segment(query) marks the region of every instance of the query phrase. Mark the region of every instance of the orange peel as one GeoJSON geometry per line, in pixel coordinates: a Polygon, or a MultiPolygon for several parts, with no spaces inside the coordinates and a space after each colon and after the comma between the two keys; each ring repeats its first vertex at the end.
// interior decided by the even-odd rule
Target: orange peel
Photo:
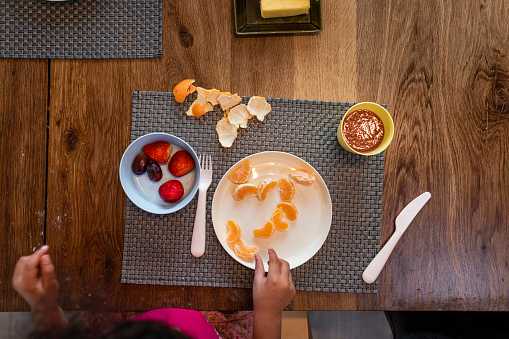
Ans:
{"type": "Polygon", "coordinates": [[[234,106],[230,111],[228,114],[228,118],[229,122],[237,127],[246,128],[247,128],[247,126],[248,120],[252,118],[252,117],[247,109],[247,106],[244,104],[239,104],[241,105],[234,106]]]}
{"type": "Polygon", "coordinates": [[[174,88],[173,93],[176,102],[183,103],[186,98],[188,95],[196,90],[196,87],[192,85],[195,81],[194,79],[185,79],[177,84],[174,88]]]}
{"type": "Polygon", "coordinates": [[[266,101],[265,97],[256,96],[252,96],[254,97],[251,97],[248,103],[247,108],[249,112],[252,116],[256,116],[256,117],[259,121],[263,121],[265,117],[271,110],[271,105],[266,101]]]}
{"type": "Polygon", "coordinates": [[[217,105],[218,104],[217,99],[221,93],[219,90],[215,89],[207,89],[199,87],[197,87],[197,91],[198,93],[203,95],[206,97],[206,101],[208,102],[213,106],[217,105]]]}
{"type": "Polygon", "coordinates": [[[217,100],[220,95],[220,91],[216,89],[212,89],[211,88],[210,93],[207,97],[207,101],[213,105],[214,106],[219,104],[219,102],[217,100]]]}
{"type": "Polygon", "coordinates": [[[216,125],[216,131],[218,135],[219,139],[219,141],[223,147],[231,147],[233,143],[237,136],[237,127],[231,124],[230,123],[227,117],[222,118],[224,119],[219,120],[217,124],[216,125]]]}
{"type": "Polygon", "coordinates": [[[227,111],[238,104],[242,101],[242,98],[236,94],[231,95],[223,92],[218,96],[217,100],[222,110],[226,112],[227,111]]]}

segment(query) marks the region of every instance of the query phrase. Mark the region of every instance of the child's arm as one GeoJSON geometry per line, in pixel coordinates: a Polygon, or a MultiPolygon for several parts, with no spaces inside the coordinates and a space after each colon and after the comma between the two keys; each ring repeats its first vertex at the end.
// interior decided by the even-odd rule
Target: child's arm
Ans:
{"type": "Polygon", "coordinates": [[[41,332],[50,332],[53,337],[58,337],[67,326],[68,321],[58,303],[59,285],[54,272],[54,267],[48,254],[48,246],[44,246],[31,255],[20,258],[15,268],[12,281],[14,289],[27,301],[31,308],[31,312],[35,330],[41,332]],[[41,273],[38,277],[38,269],[41,273]]]}
{"type": "Polygon", "coordinates": [[[255,274],[253,286],[254,324],[253,329],[253,339],[264,339],[281,338],[282,311],[291,301],[295,295],[295,288],[292,281],[289,265],[285,260],[279,259],[273,249],[269,249],[269,271],[266,278],[262,260],[258,253],[255,256],[255,274]]]}

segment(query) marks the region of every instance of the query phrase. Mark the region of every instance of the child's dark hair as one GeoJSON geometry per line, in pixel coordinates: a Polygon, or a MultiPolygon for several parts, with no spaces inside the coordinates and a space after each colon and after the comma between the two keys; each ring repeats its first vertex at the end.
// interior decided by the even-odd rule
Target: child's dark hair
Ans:
{"type": "Polygon", "coordinates": [[[129,322],[117,328],[108,334],[104,335],[102,339],[189,339],[188,337],[178,330],[159,323],[151,322],[129,322]]]}
{"type": "MultiPolygon", "coordinates": [[[[115,329],[106,335],[102,335],[90,329],[85,329],[78,324],[71,325],[58,339],[144,339],[189,339],[188,337],[177,329],[171,328],[164,324],[152,322],[126,322],[115,329]]],[[[29,335],[28,339],[54,339],[50,332],[42,333],[38,332],[34,332],[29,335]]]]}

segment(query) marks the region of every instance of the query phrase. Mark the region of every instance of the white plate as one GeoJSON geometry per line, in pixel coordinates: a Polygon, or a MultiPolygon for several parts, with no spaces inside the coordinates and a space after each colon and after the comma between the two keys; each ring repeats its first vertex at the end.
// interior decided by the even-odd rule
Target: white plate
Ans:
{"type": "Polygon", "coordinates": [[[232,195],[237,184],[233,183],[229,178],[230,173],[240,161],[231,167],[222,178],[214,194],[212,205],[212,219],[215,232],[224,249],[238,262],[254,270],[255,265],[254,260],[246,261],[236,256],[231,245],[226,242],[228,220],[235,220],[242,229],[241,238],[246,244],[257,247],[264,262],[265,270],[268,270],[268,248],[272,247],[279,257],[288,261],[292,269],[304,263],[314,256],[324,243],[330,229],[332,218],[332,204],[328,189],[318,172],[309,164],[303,160],[291,154],[279,152],[262,152],[246,157],[251,162],[253,169],[249,183],[257,184],[264,179],[270,177],[275,179],[288,178],[291,170],[296,169],[306,169],[312,171],[317,179],[310,187],[294,181],[296,191],[292,202],[298,210],[298,216],[296,220],[290,223],[288,230],[283,232],[276,230],[272,236],[266,239],[255,237],[252,230],[262,227],[271,217],[280,201],[279,192],[276,188],[271,191],[263,203],[256,196],[248,197],[241,201],[235,201],[232,195]]]}

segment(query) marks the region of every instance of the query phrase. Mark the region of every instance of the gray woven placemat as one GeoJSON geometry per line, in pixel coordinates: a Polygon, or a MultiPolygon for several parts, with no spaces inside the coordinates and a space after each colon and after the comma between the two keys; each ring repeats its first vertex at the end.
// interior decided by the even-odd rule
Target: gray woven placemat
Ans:
{"type": "Polygon", "coordinates": [[[268,98],[273,110],[262,123],[252,118],[247,129],[239,131],[239,135],[230,149],[222,148],[217,140],[215,125],[223,115],[218,108],[199,119],[188,117],[185,113],[193,99],[192,95],[182,104],[175,103],[172,93],[146,92],[133,92],[131,141],[145,134],[153,132],[168,132],[186,140],[198,154],[209,153],[213,155],[214,168],[213,181],[208,193],[206,254],[197,260],[189,252],[197,198],[182,210],[173,214],[161,216],[144,212],[127,199],[123,258],[121,283],[248,288],[252,287],[253,271],[238,263],[228,255],[217,239],[213,230],[210,208],[214,191],[222,176],[234,163],[248,155],[263,151],[280,151],[292,153],[308,162],[320,173],[328,187],[333,205],[333,219],[329,236],[317,254],[305,264],[291,271],[297,290],[312,291],[367,293],[378,293],[378,282],[369,286],[361,280],[362,272],[377,251],[380,239],[383,173],[383,154],[369,157],[359,156],[343,150],[336,140],[336,130],[343,115],[354,103],[297,100],[268,98]]]}
{"type": "Polygon", "coordinates": [[[0,57],[4,58],[83,59],[108,58],[153,58],[162,56],[162,0],[71,0],[60,2],[53,2],[42,0],[0,0],[0,57]]]}

